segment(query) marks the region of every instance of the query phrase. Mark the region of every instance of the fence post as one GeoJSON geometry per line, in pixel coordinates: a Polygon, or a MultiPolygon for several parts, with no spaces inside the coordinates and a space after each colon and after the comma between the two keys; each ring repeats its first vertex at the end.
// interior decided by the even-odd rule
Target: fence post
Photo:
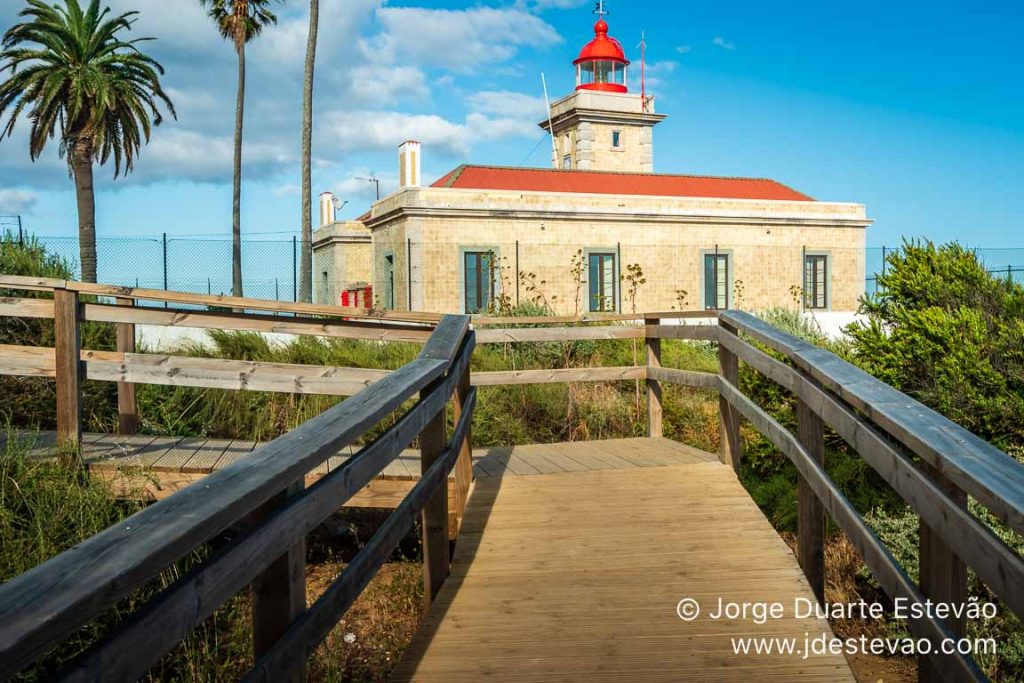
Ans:
{"type": "MultiPolygon", "coordinates": [[[[422,513],[422,538],[424,573],[424,593],[425,609],[432,603],[449,572],[450,561],[447,525],[448,519],[448,499],[447,480],[439,486],[425,506],[422,513]]],[[[442,408],[434,418],[428,423],[419,436],[421,456],[421,473],[425,474],[433,463],[444,453],[446,445],[446,409],[442,408]]],[[[433,391],[440,390],[442,380],[432,384],[420,393],[421,400],[427,398],[433,391]]]]}
{"type": "MultiPolygon", "coordinates": [[[[118,382],[118,399],[119,433],[123,435],[133,435],[137,433],[139,422],[135,385],[129,382],[118,382]]],[[[134,323],[118,323],[116,327],[117,343],[117,352],[126,354],[136,352],[136,341],[135,337],[136,329],[134,323]]],[[[117,306],[133,307],[135,303],[134,299],[118,297],[116,301],[117,306]]]]}
{"type": "MultiPolygon", "coordinates": [[[[463,519],[468,496],[469,488],[473,480],[471,428],[467,433],[466,438],[460,445],[460,453],[455,468],[455,499],[457,507],[455,513],[455,527],[449,530],[450,535],[453,539],[457,534],[463,519]]],[[[453,423],[457,425],[463,414],[465,403],[471,390],[471,381],[470,370],[468,366],[460,379],[453,396],[453,423]]]]}
{"type": "Polygon", "coordinates": [[[79,296],[77,292],[64,289],[54,289],[55,370],[56,374],[57,438],[58,450],[68,456],[77,457],[81,443],[81,390],[82,368],[80,356],[79,296]]]}
{"type": "Polygon", "coordinates": [[[413,311],[412,271],[412,243],[411,239],[407,239],[407,283],[408,309],[409,313],[413,311]]]}
{"type": "MultiPolygon", "coordinates": [[[[720,396],[720,461],[729,465],[738,473],[741,459],[740,424],[740,415],[737,409],[730,405],[724,396],[720,396]]],[[[739,364],[737,356],[719,342],[718,348],[721,377],[734,386],[739,386],[739,364]]],[[[726,333],[737,334],[737,329],[719,318],[720,333],[726,333]]]]}
{"type": "MultiPolygon", "coordinates": [[[[967,566],[943,541],[941,537],[921,521],[919,527],[919,586],[924,597],[934,602],[955,605],[967,604],[967,566]]],[[[967,495],[944,475],[926,463],[921,462],[921,468],[943,492],[961,508],[967,508],[967,495]]],[[[922,654],[918,662],[918,680],[922,682],[943,681],[942,665],[922,654]]],[[[952,615],[946,621],[953,632],[962,638],[966,633],[966,621],[962,614],[959,619],[952,615]]]]}
{"type": "MultiPolygon", "coordinates": [[[[648,378],[646,381],[647,395],[648,430],[648,438],[661,437],[663,433],[663,420],[662,389],[659,381],[648,378]]],[[[648,368],[661,368],[661,342],[660,338],[652,336],[660,322],[659,318],[645,318],[644,322],[645,328],[646,364],[648,368]]]]}
{"type": "MultiPolygon", "coordinates": [[[[168,262],[167,235],[165,231],[162,235],[163,274],[163,287],[164,291],[168,291],[168,262]]],[[[165,300],[164,307],[168,309],[169,305],[165,300]]]]}
{"type": "MultiPolygon", "coordinates": [[[[272,648],[293,621],[306,609],[305,553],[305,537],[301,539],[284,554],[267,567],[251,584],[252,598],[252,621],[254,660],[258,659],[272,648]]],[[[291,485],[286,491],[272,499],[250,517],[250,525],[255,527],[275,509],[282,507],[286,500],[304,489],[304,481],[300,480],[291,485]]],[[[285,679],[291,683],[300,683],[305,680],[305,660],[300,657],[293,657],[293,668],[285,679]]]]}
{"type": "MultiPolygon", "coordinates": [[[[798,557],[800,565],[819,603],[824,604],[825,573],[824,558],[825,524],[825,514],[823,506],[804,477],[798,474],[798,557]]],[[[824,464],[824,422],[802,399],[797,400],[798,439],[817,463],[824,464]]]]}

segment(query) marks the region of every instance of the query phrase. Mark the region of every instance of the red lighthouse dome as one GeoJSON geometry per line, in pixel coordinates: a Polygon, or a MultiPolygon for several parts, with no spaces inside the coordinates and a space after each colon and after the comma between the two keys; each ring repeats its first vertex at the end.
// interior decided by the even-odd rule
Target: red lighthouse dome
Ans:
{"type": "Polygon", "coordinates": [[[608,25],[602,17],[594,26],[595,38],[583,48],[574,63],[577,69],[577,90],[592,90],[623,93],[628,92],[627,83],[627,75],[630,62],[626,57],[620,42],[608,35],[609,29],[608,25]]]}

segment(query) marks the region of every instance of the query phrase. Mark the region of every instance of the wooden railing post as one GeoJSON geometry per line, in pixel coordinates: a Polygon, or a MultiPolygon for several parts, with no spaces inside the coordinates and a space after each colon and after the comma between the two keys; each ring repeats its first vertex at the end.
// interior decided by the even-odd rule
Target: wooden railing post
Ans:
{"type": "MultiPolygon", "coordinates": [[[[128,382],[118,382],[118,397],[119,433],[123,435],[133,435],[138,432],[139,420],[136,397],[135,384],[128,382]]],[[[135,330],[135,323],[118,323],[116,328],[117,332],[117,352],[122,353],[134,353],[136,349],[135,330]]],[[[135,302],[132,298],[116,298],[116,304],[120,306],[134,306],[135,302]]]]}
{"type": "MultiPolygon", "coordinates": [[[[741,455],[740,428],[740,412],[726,400],[724,396],[720,396],[720,413],[721,417],[720,436],[720,460],[738,472],[740,467],[741,455]]],[[[723,345],[719,343],[718,348],[721,376],[734,386],[739,386],[739,362],[737,356],[723,345]]],[[[720,331],[737,334],[737,328],[719,319],[720,331]]]]}
{"type": "MultiPolygon", "coordinates": [[[[663,420],[662,389],[659,381],[648,378],[646,381],[647,393],[648,437],[663,437],[663,420]]],[[[649,368],[661,368],[661,339],[651,336],[650,326],[656,327],[661,323],[659,318],[649,318],[644,320],[647,333],[645,337],[646,347],[646,363],[649,368]]]]}
{"type": "MultiPolygon", "coordinates": [[[[306,588],[305,571],[306,549],[305,538],[300,538],[287,552],[272,563],[252,581],[252,621],[254,660],[258,659],[270,650],[291,624],[306,608],[306,588]]],[[[251,516],[251,524],[256,525],[274,509],[282,506],[288,498],[297,494],[304,488],[304,482],[300,480],[289,487],[285,492],[269,501],[262,509],[251,516]]],[[[300,683],[305,680],[305,661],[298,654],[286,680],[292,683],[300,683]]]]}
{"type": "MultiPolygon", "coordinates": [[[[824,553],[825,531],[825,516],[824,507],[805,478],[798,474],[798,557],[800,565],[815,595],[820,603],[824,604],[825,574],[824,553]]],[[[824,464],[824,422],[803,400],[797,399],[798,439],[817,463],[824,464]]]]}
{"type": "Polygon", "coordinates": [[[80,450],[81,440],[81,385],[82,373],[79,313],[79,297],[77,292],[64,289],[54,289],[54,319],[57,420],[57,437],[58,449],[65,455],[76,457],[80,450]]]}
{"type": "MultiPolygon", "coordinates": [[[[923,595],[934,602],[960,606],[965,605],[968,599],[967,566],[922,519],[919,528],[919,586],[923,595]]],[[[919,466],[960,508],[967,508],[967,495],[944,475],[923,461],[919,466]]],[[[918,664],[918,679],[923,683],[929,683],[946,680],[935,661],[926,656],[920,656],[918,664]]],[[[953,632],[962,637],[966,634],[966,619],[962,616],[958,619],[953,615],[946,621],[953,632]]]]}
{"type": "MultiPolygon", "coordinates": [[[[422,516],[422,536],[424,575],[424,594],[425,606],[428,607],[436,596],[449,572],[450,563],[448,525],[448,499],[447,480],[434,493],[423,509],[422,516]]],[[[438,413],[426,426],[420,434],[421,471],[424,475],[433,463],[444,453],[446,445],[446,411],[443,407],[438,413]]],[[[438,389],[440,382],[435,382],[421,392],[421,398],[425,398],[433,391],[438,389]]]]}
{"type": "MultiPolygon", "coordinates": [[[[454,469],[455,477],[455,498],[457,508],[455,512],[455,528],[448,530],[453,539],[457,534],[463,518],[467,502],[469,489],[473,481],[471,429],[460,447],[460,453],[454,469]]],[[[456,425],[463,414],[465,405],[471,390],[471,381],[470,370],[468,365],[457,386],[453,396],[453,419],[456,425]]]]}

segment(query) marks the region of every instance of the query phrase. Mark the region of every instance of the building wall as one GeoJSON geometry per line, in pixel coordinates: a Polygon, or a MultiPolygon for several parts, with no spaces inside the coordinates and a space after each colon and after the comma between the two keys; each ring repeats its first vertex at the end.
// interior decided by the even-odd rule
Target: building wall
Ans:
{"type": "Polygon", "coordinates": [[[547,131],[552,124],[555,132],[556,146],[554,168],[565,168],[565,157],[571,157],[571,169],[616,172],[649,173],[654,172],[653,145],[653,126],[666,117],[655,114],[653,100],[649,100],[646,111],[640,95],[586,91],[579,91],[554,103],[551,109],[551,122],[541,122],[541,127],[547,131]],[[622,146],[616,149],[611,142],[615,131],[621,132],[622,146]]]}
{"type": "Polygon", "coordinates": [[[596,170],[612,172],[653,172],[653,163],[652,130],[648,127],[644,127],[583,122],[574,133],[576,144],[574,168],[581,170],[596,170]],[[616,148],[613,144],[613,136],[616,131],[620,133],[620,146],[616,148]]]}
{"type": "Polygon", "coordinates": [[[313,233],[313,288],[314,302],[338,305],[342,291],[372,282],[374,249],[369,230],[360,222],[344,222],[321,227],[313,233]]]}
{"type": "MultiPolygon", "coordinates": [[[[464,258],[466,250],[495,253],[497,293],[506,295],[511,304],[541,297],[562,315],[588,311],[588,274],[585,262],[579,277],[573,275],[574,260],[596,251],[615,254],[618,274],[626,274],[629,264],[639,264],[645,280],[631,302],[627,283],[618,282],[615,305],[626,311],[691,310],[703,308],[703,254],[718,252],[732,254],[729,294],[732,306],[756,310],[775,307],[800,308],[804,253],[829,255],[829,298],[831,311],[854,311],[864,289],[866,220],[862,206],[808,202],[770,202],[594,195],[570,196],[540,193],[481,192],[428,189],[400,193],[375,207],[374,250],[378,257],[398,239],[411,241],[403,251],[412,255],[413,310],[462,313],[465,307],[464,258]]],[[[408,308],[408,264],[404,253],[396,255],[396,290],[407,295],[395,305],[400,311],[408,308]]]]}
{"type": "MultiPolygon", "coordinates": [[[[757,310],[775,307],[799,307],[804,250],[830,255],[830,310],[853,311],[864,289],[865,263],[862,229],[850,228],[770,227],[727,225],[704,226],[638,223],[626,230],[619,223],[562,220],[546,221],[542,229],[513,219],[498,218],[445,220],[424,218],[424,243],[415,246],[414,262],[422,263],[429,276],[425,283],[414,282],[414,287],[423,287],[423,310],[464,313],[464,252],[469,251],[494,252],[496,258],[498,289],[514,302],[541,298],[563,315],[589,311],[587,263],[578,277],[573,275],[574,260],[594,252],[615,254],[618,276],[625,275],[630,264],[640,265],[645,283],[638,287],[634,303],[637,311],[688,310],[703,309],[704,253],[729,253],[733,259],[729,294],[733,306],[757,310]]],[[[628,284],[620,281],[615,304],[627,312],[633,310],[628,284]]]]}

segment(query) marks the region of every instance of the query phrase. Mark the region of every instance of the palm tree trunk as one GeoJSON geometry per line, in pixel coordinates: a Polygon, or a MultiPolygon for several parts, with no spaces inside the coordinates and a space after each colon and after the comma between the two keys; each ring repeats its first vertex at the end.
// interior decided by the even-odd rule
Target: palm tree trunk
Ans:
{"type": "Polygon", "coordinates": [[[233,295],[237,297],[243,296],[241,260],[241,221],[240,217],[241,203],[242,145],[244,114],[245,86],[246,77],[245,72],[245,47],[244,42],[238,45],[238,75],[234,151],[233,194],[232,235],[232,287],[233,295]]]}
{"type": "Polygon", "coordinates": [[[305,68],[303,100],[302,143],[302,203],[300,281],[299,300],[307,302],[312,302],[312,216],[311,159],[314,75],[318,30],[319,0],[310,0],[310,19],[305,68]]]}
{"type": "Polygon", "coordinates": [[[93,176],[93,143],[91,137],[84,135],[72,137],[71,146],[71,165],[75,184],[79,229],[80,255],[83,281],[93,283],[97,282],[97,266],[94,183],[93,176]]]}

